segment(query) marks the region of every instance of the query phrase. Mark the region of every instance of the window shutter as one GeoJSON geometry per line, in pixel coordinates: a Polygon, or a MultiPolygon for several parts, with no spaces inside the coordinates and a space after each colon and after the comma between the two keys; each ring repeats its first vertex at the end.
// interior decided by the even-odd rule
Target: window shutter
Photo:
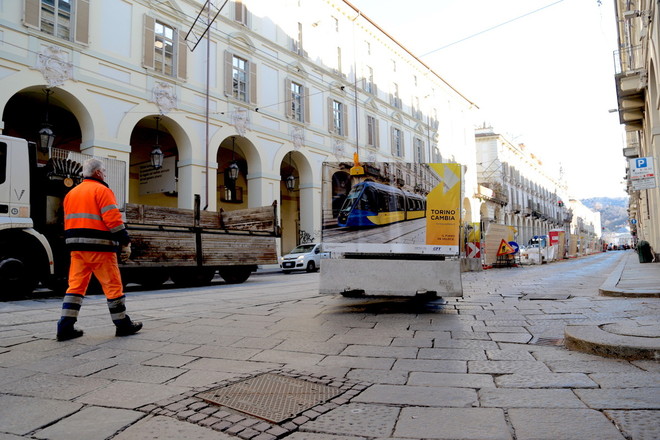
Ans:
{"type": "Polygon", "coordinates": [[[145,14],[144,16],[143,45],[143,66],[149,68],[154,68],[154,63],[155,25],[155,19],[145,14]]]}
{"type": "Polygon", "coordinates": [[[375,119],[375,144],[374,146],[378,148],[380,146],[379,133],[380,135],[379,124],[379,120],[377,119],[375,119]]]}
{"type": "Polygon", "coordinates": [[[257,65],[253,62],[249,62],[249,90],[250,95],[249,97],[250,103],[256,105],[257,103],[257,65]]]}
{"type": "Polygon", "coordinates": [[[392,127],[391,130],[391,154],[394,156],[396,156],[396,139],[395,134],[396,132],[394,127],[392,127]]]}
{"type": "Polygon", "coordinates": [[[181,31],[179,31],[178,34],[177,63],[177,77],[181,79],[187,79],[187,52],[188,48],[185,39],[185,34],[181,31]]]}
{"type": "Polygon", "coordinates": [[[232,79],[233,71],[233,55],[231,52],[225,51],[224,56],[224,65],[225,69],[224,76],[224,89],[225,96],[233,96],[233,83],[232,79]]]}
{"type": "Polygon", "coordinates": [[[342,131],[341,135],[347,137],[348,135],[348,124],[347,109],[347,105],[343,104],[341,105],[342,117],[342,131]]]}
{"type": "Polygon", "coordinates": [[[294,118],[293,109],[293,104],[292,99],[293,97],[291,89],[292,81],[289,79],[285,79],[285,91],[284,95],[285,107],[285,116],[288,118],[294,118]]]}
{"type": "Polygon", "coordinates": [[[328,123],[328,130],[331,134],[335,132],[334,127],[333,106],[333,99],[330,97],[328,97],[327,100],[328,123]]]}
{"type": "Polygon", "coordinates": [[[35,29],[40,29],[40,24],[41,0],[24,0],[24,9],[23,24],[28,27],[35,29]]]}
{"type": "Polygon", "coordinates": [[[246,22],[244,15],[244,8],[243,4],[241,0],[236,0],[234,4],[234,20],[240,23],[241,23],[245,24],[246,22]]]}
{"type": "Polygon", "coordinates": [[[309,92],[309,88],[305,86],[304,91],[304,121],[305,123],[309,123],[311,119],[310,116],[309,92]]]}
{"type": "Polygon", "coordinates": [[[89,43],[89,0],[77,0],[75,7],[76,7],[75,12],[75,42],[86,45],[89,43]]]}

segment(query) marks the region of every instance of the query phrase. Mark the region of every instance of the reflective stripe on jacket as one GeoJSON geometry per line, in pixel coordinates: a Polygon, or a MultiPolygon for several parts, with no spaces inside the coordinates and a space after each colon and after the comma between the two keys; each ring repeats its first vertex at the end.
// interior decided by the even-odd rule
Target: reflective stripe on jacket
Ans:
{"type": "Polygon", "coordinates": [[[130,241],[121,216],[114,194],[105,182],[92,178],[85,178],[83,182],[71,190],[65,198],[64,203],[65,219],[64,217],[65,239],[67,247],[72,250],[107,252],[116,252],[120,244],[125,244],[130,241]]]}

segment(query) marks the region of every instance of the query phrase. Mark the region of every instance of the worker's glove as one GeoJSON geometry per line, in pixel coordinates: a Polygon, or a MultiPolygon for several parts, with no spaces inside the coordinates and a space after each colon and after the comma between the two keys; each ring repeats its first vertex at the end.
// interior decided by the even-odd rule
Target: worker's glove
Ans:
{"type": "Polygon", "coordinates": [[[126,263],[130,257],[131,253],[131,244],[129,243],[125,245],[124,244],[121,248],[120,255],[120,260],[122,263],[126,263]]]}

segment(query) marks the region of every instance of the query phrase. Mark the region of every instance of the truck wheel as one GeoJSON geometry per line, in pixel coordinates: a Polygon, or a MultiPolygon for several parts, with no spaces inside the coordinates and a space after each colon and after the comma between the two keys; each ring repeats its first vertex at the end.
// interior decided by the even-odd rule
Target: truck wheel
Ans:
{"type": "Polygon", "coordinates": [[[6,257],[0,261],[0,284],[7,293],[3,299],[16,298],[22,297],[32,292],[36,286],[36,277],[28,273],[28,269],[24,260],[18,257],[6,257]]]}
{"type": "Polygon", "coordinates": [[[251,267],[235,266],[233,267],[227,267],[219,269],[219,273],[225,282],[229,284],[239,284],[245,282],[249,277],[252,271],[251,267]]]}
{"type": "Polygon", "coordinates": [[[307,265],[306,270],[309,273],[313,272],[316,270],[316,266],[314,262],[315,261],[309,261],[307,265]]]}

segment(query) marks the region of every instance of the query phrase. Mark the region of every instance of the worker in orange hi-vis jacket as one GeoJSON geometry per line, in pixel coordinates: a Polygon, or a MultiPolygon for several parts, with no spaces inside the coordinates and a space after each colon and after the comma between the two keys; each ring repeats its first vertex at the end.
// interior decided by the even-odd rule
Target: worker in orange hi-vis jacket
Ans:
{"type": "Polygon", "coordinates": [[[126,313],[125,298],[118,263],[117,252],[123,262],[129,259],[131,251],[130,238],[125,228],[114,194],[105,181],[106,173],[103,161],[93,158],[83,162],[83,182],[71,190],[64,199],[65,233],[65,242],[71,253],[71,262],[68,281],[69,285],[62,304],[62,314],[57,326],[57,339],[63,341],[83,336],[83,331],[74,327],[92,274],[94,274],[101,284],[107,300],[112,320],[116,327],[116,336],[126,336],[134,334],[142,328],[142,322],[133,322],[126,313]]]}

